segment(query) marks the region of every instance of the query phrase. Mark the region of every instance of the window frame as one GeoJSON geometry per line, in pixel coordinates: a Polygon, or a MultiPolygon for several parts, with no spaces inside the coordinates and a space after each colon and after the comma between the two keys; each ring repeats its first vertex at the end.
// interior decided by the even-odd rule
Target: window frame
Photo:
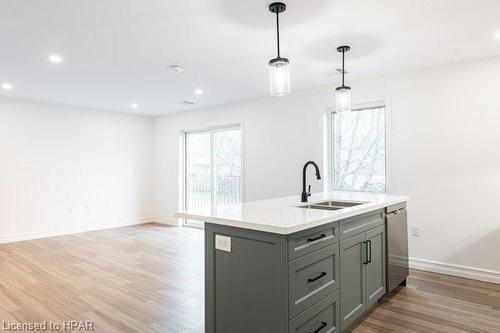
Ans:
{"type": "Polygon", "coordinates": [[[335,166],[334,158],[335,154],[335,146],[333,141],[334,135],[334,128],[333,127],[336,111],[335,107],[326,108],[324,118],[324,169],[324,174],[328,176],[324,179],[324,187],[330,191],[367,193],[382,194],[388,193],[390,168],[389,162],[390,140],[390,126],[389,117],[390,113],[384,100],[374,102],[352,105],[352,112],[360,112],[366,110],[380,108],[384,108],[385,122],[384,121],[385,133],[384,137],[385,141],[385,188],[384,192],[360,191],[355,190],[337,189],[334,186],[335,182],[334,178],[335,172],[334,170],[335,166]]]}

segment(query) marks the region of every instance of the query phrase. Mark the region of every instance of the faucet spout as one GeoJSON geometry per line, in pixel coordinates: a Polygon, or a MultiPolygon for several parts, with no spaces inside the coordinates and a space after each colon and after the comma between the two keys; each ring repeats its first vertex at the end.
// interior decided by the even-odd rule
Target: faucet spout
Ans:
{"type": "Polygon", "coordinates": [[[310,187],[309,185],[309,189],[306,193],[306,174],[307,168],[309,165],[313,165],[315,169],[316,175],[316,177],[319,181],[321,178],[320,171],[318,165],[313,161],[309,161],[304,165],[303,170],[303,186],[302,190],[301,199],[302,202],[306,202],[308,201],[308,197],[311,195],[310,191],[310,187]]]}

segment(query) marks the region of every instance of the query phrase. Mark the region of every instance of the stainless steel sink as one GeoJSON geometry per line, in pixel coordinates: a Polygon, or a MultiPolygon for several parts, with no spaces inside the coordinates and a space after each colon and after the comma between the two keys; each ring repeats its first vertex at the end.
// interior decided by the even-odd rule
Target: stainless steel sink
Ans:
{"type": "Polygon", "coordinates": [[[364,204],[364,202],[357,202],[339,201],[324,201],[326,202],[314,203],[313,205],[323,206],[327,206],[342,207],[342,208],[347,207],[351,207],[359,205],[364,204]]]}
{"type": "Polygon", "coordinates": [[[363,204],[366,202],[359,202],[337,201],[324,201],[326,202],[313,203],[305,205],[297,206],[300,208],[314,209],[325,210],[338,210],[363,204]]]}
{"type": "Polygon", "coordinates": [[[324,205],[306,205],[304,206],[298,206],[301,208],[313,209],[328,210],[339,210],[345,207],[326,206],[324,205]]]}

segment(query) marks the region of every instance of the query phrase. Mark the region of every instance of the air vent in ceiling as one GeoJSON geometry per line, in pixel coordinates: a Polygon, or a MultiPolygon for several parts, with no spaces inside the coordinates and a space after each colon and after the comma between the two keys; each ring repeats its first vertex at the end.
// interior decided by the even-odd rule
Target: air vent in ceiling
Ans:
{"type": "Polygon", "coordinates": [[[169,69],[174,72],[183,72],[184,70],[183,66],[179,64],[173,64],[169,66],[169,69]]]}
{"type": "Polygon", "coordinates": [[[184,100],[186,101],[181,101],[179,104],[187,106],[192,105],[196,104],[195,103],[191,101],[188,101],[184,100]]]}

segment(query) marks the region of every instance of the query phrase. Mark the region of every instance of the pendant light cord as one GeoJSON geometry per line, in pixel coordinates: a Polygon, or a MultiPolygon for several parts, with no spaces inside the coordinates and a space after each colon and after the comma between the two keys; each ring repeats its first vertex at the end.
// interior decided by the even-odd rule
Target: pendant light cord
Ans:
{"type": "Polygon", "coordinates": [[[276,14],[276,18],[277,34],[277,48],[278,58],[280,58],[280,43],[279,26],[279,13],[277,10],[276,14]]]}
{"type": "Polygon", "coordinates": [[[342,87],[344,87],[344,83],[345,67],[345,59],[344,54],[345,56],[345,50],[342,50],[342,87]]]}

